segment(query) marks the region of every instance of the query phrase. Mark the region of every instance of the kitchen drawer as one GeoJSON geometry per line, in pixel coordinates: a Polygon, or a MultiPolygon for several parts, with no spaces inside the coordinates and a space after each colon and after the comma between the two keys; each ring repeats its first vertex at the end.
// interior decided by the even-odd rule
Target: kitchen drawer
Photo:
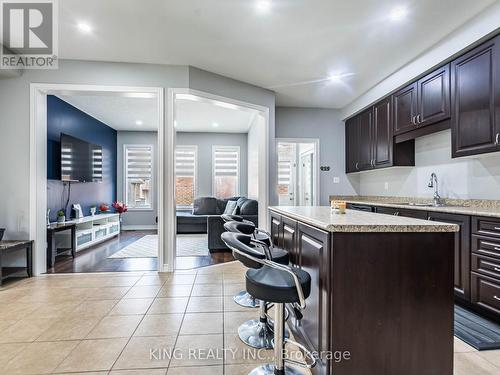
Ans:
{"type": "Polygon", "coordinates": [[[474,272],[471,272],[471,302],[476,304],[481,307],[487,310],[496,314],[500,314],[500,281],[489,277],[480,275],[474,272]]]}
{"type": "Polygon", "coordinates": [[[375,207],[375,212],[381,214],[385,214],[397,216],[399,215],[399,211],[397,208],[383,207],[375,207]]]}
{"type": "Polygon", "coordinates": [[[488,257],[475,254],[472,254],[471,263],[471,270],[484,275],[496,278],[500,281],[500,260],[498,259],[488,257]]]}
{"type": "Polygon", "coordinates": [[[486,236],[500,238],[500,219],[481,217],[472,217],[472,230],[473,234],[483,235],[486,236]]]}
{"type": "Polygon", "coordinates": [[[387,214],[397,216],[407,217],[420,219],[427,220],[428,218],[428,214],[426,211],[420,210],[416,210],[400,208],[382,207],[376,207],[376,212],[382,214],[387,214]]]}
{"type": "Polygon", "coordinates": [[[482,255],[488,256],[500,259],[500,239],[493,238],[484,236],[472,235],[472,252],[482,255]]]}

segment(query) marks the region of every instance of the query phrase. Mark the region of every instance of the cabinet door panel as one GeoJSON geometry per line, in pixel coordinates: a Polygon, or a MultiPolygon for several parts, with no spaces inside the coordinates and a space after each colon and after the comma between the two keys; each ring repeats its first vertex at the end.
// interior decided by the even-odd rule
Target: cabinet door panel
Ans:
{"type": "MultiPolygon", "coordinates": [[[[328,233],[300,223],[298,225],[298,245],[300,253],[301,263],[301,268],[309,273],[311,277],[311,294],[307,300],[307,307],[303,312],[304,316],[301,322],[300,333],[306,341],[310,348],[316,351],[324,351],[328,349],[330,328],[329,316],[330,276],[328,271],[329,265],[329,245],[330,237],[328,233]]],[[[327,373],[327,368],[325,359],[318,365],[318,373],[323,374],[327,373]]]]}
{"type": "Polygon", "coordinates": [[[373,117],[373,112],[371,108],[363,112],[359,116],[359,136],[358,143],[359,165],[359,170],[366,170],[372,168],[372,139],[373,117]]]}
{"type": "Polygon", "coordinates": [[[271,212],[270,215],[271,231],[271,235],[274,246],[281,247],[282,247],[283,233],[282,219],[280,215],[271,212]]]}
{"type": "Polygon", "coordinates": [[[454,273],[455,295],[463,299],[468,300],[470,299],[470,252],[471,224],[471,220],[469,216],[429,212],[429,220],[444,222],[448,223],[457,224],[460,226],[460,232],[456,233],[455,238],[454,269],[454,273]]]}
{"type": "Polygon", "coordinates": [[[413,122],[413,118],[417,115],[417,83],[415,82],[392,95],[393,115],[394,134],[396,135],[404,133],[413,130],[417,127],[413,122]]]}
{"type": "Polygon", "coordinates": [[[418,81],[418,102],[419,126],[425,126],[450,118],[450,88],[449,65],[445,65],[418,81]]]}
{"type": "Polygon", "coordinates": [[[495,117],[495,96],[498,89],[500,76],[495,71],[499,64],[498,44],[499,37],[482,45],[460,57],[451,63],[452,101],[452,151],[453,157],[457,157],[497,151],[496,136],[499,132],[495,117]]]}
{"type": "Polygon", "coordinates": [[[295,220],[284,217],[282,219],[283,233],[282,248],[289,252],[291,265],[296,266],[300,266],[300,254],[297,247],[297,223],[295,220]]]}
{"type": "Polygon", "coordinates": [[[352,172],[356,172],[359,168],[359,162],[358,164],[359,156],[359,148],[358,144],[359,140],[359,116],[354,117],[346,121],[346,173],[352,172]]]}
{"type": "Polygon", "coordinates": [[[387,98],[374,105],[373,114],[374,119],[373,132],[373,148],[374,154],[373,156],[376,167],[390,166],[392,163],[392,152],[393,138],[391,116],[391,102],[390,98],[387,98]]]}

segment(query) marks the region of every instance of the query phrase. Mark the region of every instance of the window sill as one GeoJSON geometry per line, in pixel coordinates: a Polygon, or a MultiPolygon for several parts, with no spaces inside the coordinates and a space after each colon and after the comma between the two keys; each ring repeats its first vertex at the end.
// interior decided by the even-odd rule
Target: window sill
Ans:
{"type": "Polygon", "coordinates": [[[152,212],[155,210],[152,208],[128,208],[128,212],[152,212]]]}

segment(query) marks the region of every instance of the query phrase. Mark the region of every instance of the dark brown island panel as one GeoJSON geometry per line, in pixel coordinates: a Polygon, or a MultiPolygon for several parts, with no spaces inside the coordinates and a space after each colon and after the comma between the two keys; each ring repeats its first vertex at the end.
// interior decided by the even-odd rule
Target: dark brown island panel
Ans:
{"type": "Polygon", "coordinates": [[[453,302],[455,233],[459,226],[408,218],[377,215],[373,213],[349,210],[346,215],[331,214],[329,207],[270,207],[272,237],[275,244],[290,252],[293,265],[309,272],[312,279],[312,289],[302,321],[291,318],[289,325],[297,339],[303,344],[321,354],[321,360],[313,372],[317,374],[344,375],[364,374],[377,375],[453,375],[453,302]]]}

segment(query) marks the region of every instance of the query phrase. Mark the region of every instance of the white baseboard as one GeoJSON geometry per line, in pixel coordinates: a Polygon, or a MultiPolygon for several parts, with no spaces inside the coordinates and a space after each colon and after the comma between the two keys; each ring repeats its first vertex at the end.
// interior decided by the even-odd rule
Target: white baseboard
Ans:
{"type": "Polygon", "coordinates": [[[157,225],[122,225],[121,228],[122,231],[141,230],[158,230],[157,225]]]}

